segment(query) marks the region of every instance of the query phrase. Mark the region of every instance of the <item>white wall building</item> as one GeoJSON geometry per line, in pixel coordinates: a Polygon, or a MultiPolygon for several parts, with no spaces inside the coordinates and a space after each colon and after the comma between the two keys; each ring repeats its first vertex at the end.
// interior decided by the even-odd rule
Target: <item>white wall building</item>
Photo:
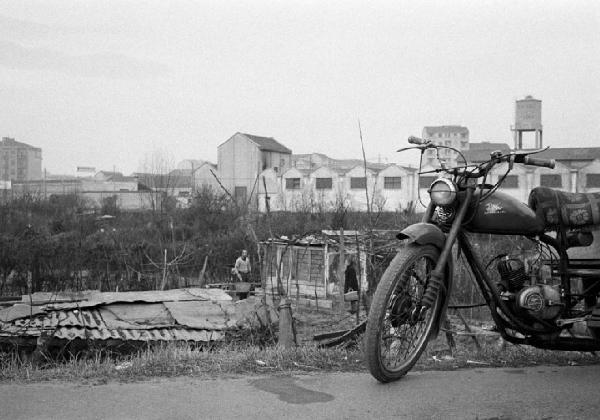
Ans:
{"type": "Polygon", "coordinates": [[[265,170],[260,175],[259,188],[259,211],[266,211],[267,200],[271,211],[306,211],[310,212],[331,210],[342,205],[353,210],[363,211],[367,210],[367,198],[365,187],[369,195],[368,199],[373,211],[392,211],[405,209],[413,205],[414,200],[415,170],[393,164],[389,164],[380,169],[367,168],[366,178],[364,166],[356,166],[346,171],[324,167],[320,167],[313,170],[292,168],[281,174],[269,169],[265,170]]]}

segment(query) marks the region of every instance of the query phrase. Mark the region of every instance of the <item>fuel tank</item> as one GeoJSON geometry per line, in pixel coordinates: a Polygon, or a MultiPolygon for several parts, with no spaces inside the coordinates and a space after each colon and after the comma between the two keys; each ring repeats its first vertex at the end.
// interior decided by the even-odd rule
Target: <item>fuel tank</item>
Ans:
{"type": "Polygon", "coordinates": [[[497,191],[477,205],[478,199],[481,191],[477,190],[472,199],[472,205],[466,215],[465,221],[469,222],[464,225],[467,231],[478,233],[483,233],[532,236],[544,233],[544,222],[538,218],[533,210],[524,203],[505,193],[497,191]]]}

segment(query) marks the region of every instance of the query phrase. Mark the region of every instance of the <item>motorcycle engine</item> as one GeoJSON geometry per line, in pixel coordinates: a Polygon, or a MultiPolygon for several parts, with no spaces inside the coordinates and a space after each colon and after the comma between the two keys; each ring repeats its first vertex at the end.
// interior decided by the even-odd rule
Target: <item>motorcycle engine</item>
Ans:
{"type": "Polygon", "coordinates": [[[534,319],[553,320],[559,316],[564,306],[561,300],[561,294],[557,287],[546,284],[525,284],[532,283],[530,279],[535,279],[537,282],[538,277],[532,268],[526,271],[525,266],[522,260],[514,258],[504,258],[498,262],[497,268],[501,279],[499,285],[503,298],[512,302],[516,311],[529,317],[534,319]]]}

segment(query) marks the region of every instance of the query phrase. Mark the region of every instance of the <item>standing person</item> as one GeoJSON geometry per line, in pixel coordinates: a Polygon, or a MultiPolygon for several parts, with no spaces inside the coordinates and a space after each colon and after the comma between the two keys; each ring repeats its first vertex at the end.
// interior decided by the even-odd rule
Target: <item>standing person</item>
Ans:
{"type": "MultiPolygon", "coordinates": [[[[347,293],[353,291],[358,291],[357,271],[355,267],[354,257],[350,257],[347,261],[347,267],[345,271],[345,285],[344,292],[347,293]]],[[[350,302],[351,304],[350,313],[356,313],[358,305],[358,295],[356,295],[356,299],[352,299],[350,302]]]]}
{"type": "Polygon", "coordinates": [[[349,257],[347,261],[347,267],[345,271],[345,283],[344,292],[347,293],[351,291],[358,291],[358,287],[357,274],[353,257],[349,257]]]}
{"type": "Polygon", "coordinates": [[[243,250],[241,256],[236,259],[235,266],[235,270],[238,277],[241,282],[250,282],[251,266],[248,255],[247,254],[247,250],[243,250]]]}

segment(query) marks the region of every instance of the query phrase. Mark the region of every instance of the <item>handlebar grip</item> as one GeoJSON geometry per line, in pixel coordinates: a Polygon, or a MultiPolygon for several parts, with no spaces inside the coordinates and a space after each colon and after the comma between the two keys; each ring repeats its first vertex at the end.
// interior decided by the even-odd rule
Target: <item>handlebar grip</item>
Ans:
{"type": "Polygon", "coordinates": [[[523,163],[527,165],[537,166],[541,167],[545,167],[553,169],[555,168],[555,163],[556,163],[554,159],[545,159],[535,158],[527,156],[525,156],[523,160],[523,163]]]}
{"type": "Polygon", "coordinates": [[[421,138],[416,137],[414,136],[410,136],[408,139],[408,143],[413,144],[419,145],[423,145],[427,143],[427,141],[421,138]]]}

